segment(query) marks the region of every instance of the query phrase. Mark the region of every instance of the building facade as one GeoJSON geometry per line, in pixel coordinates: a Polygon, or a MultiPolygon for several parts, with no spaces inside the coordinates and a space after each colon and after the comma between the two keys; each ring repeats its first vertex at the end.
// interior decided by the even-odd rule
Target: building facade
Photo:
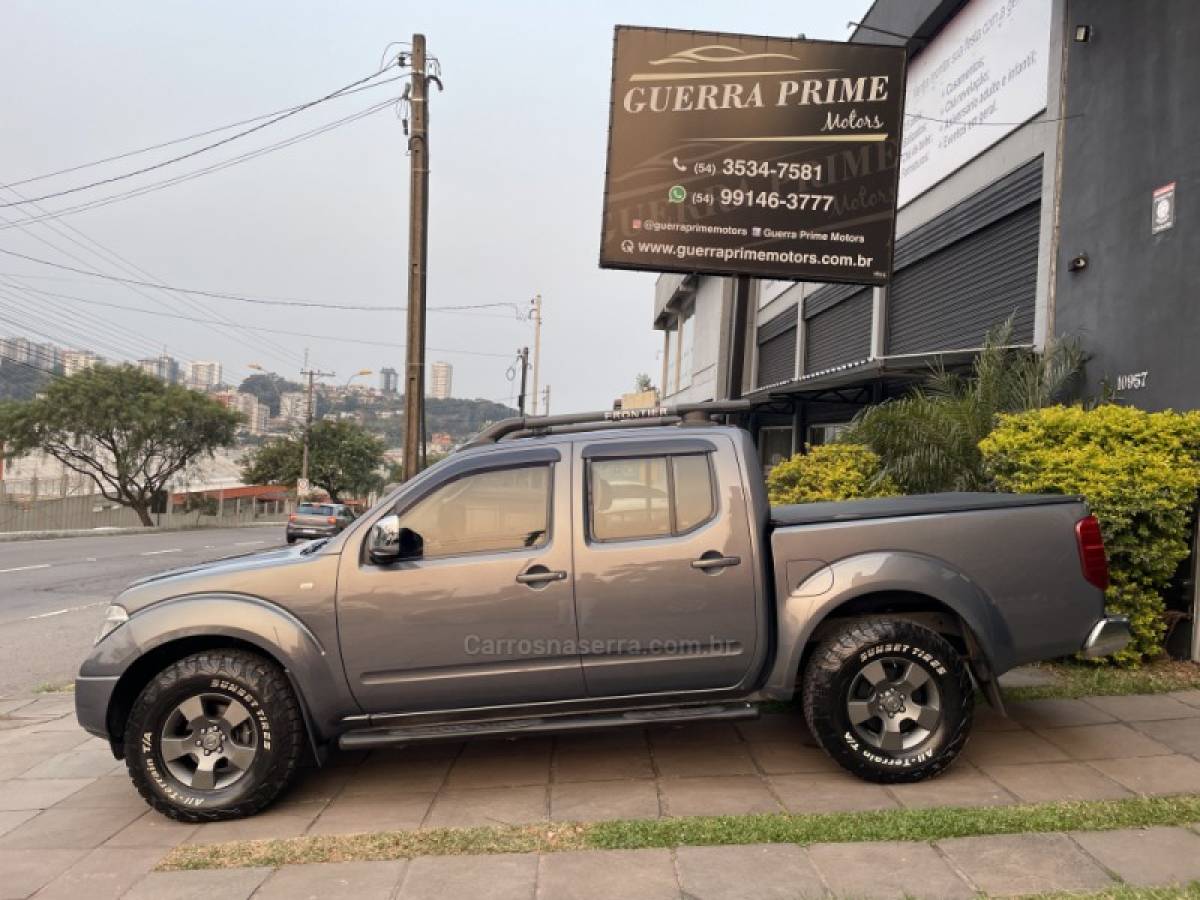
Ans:
{"type": "Polygon", "coordinates": [[[103,359],[93,352],[85,350],[65,350],[62,355],[63,374],[69,377],[79,372],[93,367],[103,362],[103,359]]]}
{"type": "Polygon", "coordinates": [[[303,424],[306,418],[307,408],[307,393],[302,391],[283,392],[280,397],[280,403],[279,418],[291,425],[303,424]]]}
{"type": "Polygon", "coordinates": [[[137,360],[137,365],[140,369],[160,379],[169,384],[174,384],[180,382],[180,367],[178,361],[165,353],[157,357],[137,360]]]}
{"type": "Polygon", "coordinates": [[[936,364],[966,366],[991,330],[1011,321],[1011,343],[1040,349],[1056,336],[1075,337],[1090,356],[1083,390],[1089,397],[1116,388],[1126,401],[1151,409],[1200,407],[1200,385],[1190,349],[1200,337],[1200,318],[1191,309],[1191,296],[1200,281],[1200,242],[1188,228],[1200,189],[1200,161],[1192,150],[1200,125],[1184,92],[1200,80],[1200,57],[1190,51],[1189,37],[1200,37],[1200,6],[1181,0],[1128,4],[1088,0],[877,0],[850,40],[906,44],[909,57],[893,274],[886,288],[759,281],[740,299],[730,278],[664,273],[656,286],[654,326],[664,332],[662,381],[666,402],[745,396],[763,401],[752,422],[766,464],[832,437],[863,407],[906,391],[936,364]]]}
{"type": "Polygon", "coordinates": [[[193,361],[188,364],[186,382],[188,387],[200,391],[208,391],[222,384],[222,366],[220,362],[210,361],[193,361]]]}
{"type": "Polygon", "coordinates": [[[391,397],[399,393],[399,377],[398,372],[393,368],[389,367],[385,367],[380,370],[380,392],[391,397]]]}
{"type": "Polygon", "coordinates": [[[433,399],[442,400],[450,399],[452,388],[452,366],[449,362],[438,361],[431,364],[431,371],[429,396],[433,399]]]}

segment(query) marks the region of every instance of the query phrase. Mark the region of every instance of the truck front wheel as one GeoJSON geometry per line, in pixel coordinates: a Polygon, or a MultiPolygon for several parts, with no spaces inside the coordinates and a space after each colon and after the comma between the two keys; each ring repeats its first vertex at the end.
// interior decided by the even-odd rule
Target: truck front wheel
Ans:
{"type": "Polygon", "coordinates": [[[285,673],[273,662],[259,655],[232,648],[195,653],[167,666],[144,686],[127,719],[124,738],[126,764],[135,786],[153,808],[171,818],[192,822],[218,821],[252,815],[267,806],[291,781],[303,747],[304,733],[299,705],[285,673]]]}
{"type": "Polygon", "coordinates": [[[967,740],[973,718],[974,694],[969,672],[961,657],[940,634],[905,619],[869,618],[847,622],[816,648],[805,669],[803,683],[803,712],[813,736],[827,753],[844,768],[863,779],[880,783],[914,782],[939,774],[955,759],[967,740]]]}

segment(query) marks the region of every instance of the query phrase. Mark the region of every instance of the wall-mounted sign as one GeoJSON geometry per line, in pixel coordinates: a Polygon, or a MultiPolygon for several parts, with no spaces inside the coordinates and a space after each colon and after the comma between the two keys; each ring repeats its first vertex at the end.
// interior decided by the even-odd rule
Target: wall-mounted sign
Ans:
{"type": "Polygon", "coordinates": [[[794,280],[884,284],[891,270],[905,59],[902,47],[618,26],[615,33],[612,96],[600,263],[603,267],[748,275],[794,280]]]}
{"type": "Polygon", "coordinates": [[[1152,196],[1151,234],[1157,234],[1173,227],[1175,223],[1175,199],[1176,183],[1172,182],[1154,189],[1152,196]]]}
{"type": "Polygon", "coordinates": [[[1048,60],[1053,3],[1048,0],[970,0],[913,59],[908,72],[899,200],[902,206],[989,148],[1046,107],[1048,90],[1048,60]]]}

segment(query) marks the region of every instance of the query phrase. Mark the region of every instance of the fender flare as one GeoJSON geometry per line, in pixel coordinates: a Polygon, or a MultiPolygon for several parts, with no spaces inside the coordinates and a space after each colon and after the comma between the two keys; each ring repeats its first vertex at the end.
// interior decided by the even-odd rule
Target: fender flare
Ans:
{"type": "Polygon", "coordinates": [[[763,691],[771,697],[786,699],[794,696],[796,679],[806,646],[819,626],[847,602],[866,595],[884,593],[906,593],[926,596],[948,608],[968,627],[990,667],[995,671],[1006,671],[1013,656],[1012,637],[1004,618],[990,597],[962,572],[940,559],[918,553],[883,551],[855,555],[824,566],[808,576],[778,601],[778,649],[763,691]]]}
{"type": "Polygon", "coordinates": [[[281,607],[254,596],[234,593],[199,593],[166,599],[132,613],[128,621],[99,643],[80,671],[82,677],[124,676],[137,661],[161,647],[182,640],[201,638],[208,640],[226,638],[256,648],[282,665],[299,699],[314,745],[336,734],[342,717],[360,712],[347,687],[339,652],[328,652],[315,635],[300,619],[281,607]]]}

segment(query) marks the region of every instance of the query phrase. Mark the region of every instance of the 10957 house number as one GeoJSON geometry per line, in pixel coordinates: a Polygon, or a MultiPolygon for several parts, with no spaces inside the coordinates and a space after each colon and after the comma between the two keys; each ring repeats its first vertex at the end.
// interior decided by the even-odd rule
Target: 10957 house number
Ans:
{"type": "Polygon", "coordinates": [[[1130,373],[1118,375],[1116,381],[1116,390],[1121,391],[1139,390],[1146,387],[1148,378],[1148,371],[1141,371],[1143,372],[1130,373]]]}

